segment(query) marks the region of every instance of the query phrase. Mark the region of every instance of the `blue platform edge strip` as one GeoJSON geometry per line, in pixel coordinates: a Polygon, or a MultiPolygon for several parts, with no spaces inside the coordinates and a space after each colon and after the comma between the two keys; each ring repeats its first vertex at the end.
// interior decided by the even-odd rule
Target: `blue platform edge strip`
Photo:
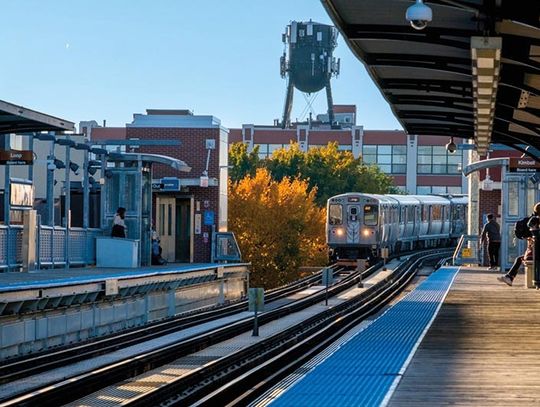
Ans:
{"type": "MultiPolygon", "coordinates": [[[[21,281],[0,283],[0,292],[45,288],[63,286],[68,286],[74,284],[82,284],[99,282],[109,279],[116,279],[121,280],[144,277],[148,277],[200,271],[213,269],[219,267],[229,268],[230,267],[247,266],[251,263],[204,263],[195,265],[191,264],[160,267],[143,267],[136,269],[120,269],[116,271],[111,267],[107,273],[86,276],[78,275],[67,278],[48,278],[38,273],[32,273],[32,281],[19,282],[21,281]]],[[[54,270],[65,271],[67,269],[51,269],[41,271],[54,273],[54,270]]],[[[75,270],[85,270],[82,268],[75,270]]]]}
{"type": "Polygon", "coordinates": [[[431,275],[416,288],[367,327],[340,346],[337,350],[271,403],[270,406],[311,406],[378,406],[387,404],[418,347],[435,318],[458,272],[459,267],[442,267],[431,275]]]}

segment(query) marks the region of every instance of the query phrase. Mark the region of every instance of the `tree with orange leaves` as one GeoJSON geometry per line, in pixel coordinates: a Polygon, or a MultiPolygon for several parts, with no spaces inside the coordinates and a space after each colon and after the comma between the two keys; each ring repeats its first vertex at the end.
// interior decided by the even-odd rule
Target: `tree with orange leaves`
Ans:
{"type": "Polygon", "coordinates": [[[325,265],[327,258],[324,238],[325,234],[325,210],[315,205],[316,188],[309,189],[307,181],[285,177],[280,182],[273,180],[267,169],[257,169],[255,176],[248,176],[237,182],[230,182],[229,199],[229,229],[235,233],[244,260],[252,263],[251,286],[259,286],[267,289],[279,286],[299,278],[298,270],[300,266],[325,265]]]}

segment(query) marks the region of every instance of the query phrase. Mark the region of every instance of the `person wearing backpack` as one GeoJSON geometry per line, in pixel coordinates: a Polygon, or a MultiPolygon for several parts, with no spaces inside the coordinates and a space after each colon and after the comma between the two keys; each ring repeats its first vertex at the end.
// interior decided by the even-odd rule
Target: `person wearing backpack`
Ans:
{"type": "Polygon", "coordinates": [[[484,226],[481,235],[481,242],[486,243],[487,240],[488,253],[490,265],[489,270],[496,270],[499,264],[499,253],[501,240],[500,227],[498,223],[497,223],[493,214],[488,214],[487,216],[488,222],[484,226]]]}
{"type": "Polygon", "coordinates": [[[529,261],[533,261],[534,245],[534,240],[530,231],[538,229],[540,226],[540,201],[534,207],[534,211],[533,215],[529,217],[527,224],[528,233],[519,232],[517,223],[523,221],[523,219],[516,223],[515,234],[519,239],[519,235],[523,235],[527,240],[527,247],[525,252],[522,256],[518,256],[510,269],[504,276],[497,277],[498,280],[505,283],[511,287],[520,267],[524,260],[529,261]]]}

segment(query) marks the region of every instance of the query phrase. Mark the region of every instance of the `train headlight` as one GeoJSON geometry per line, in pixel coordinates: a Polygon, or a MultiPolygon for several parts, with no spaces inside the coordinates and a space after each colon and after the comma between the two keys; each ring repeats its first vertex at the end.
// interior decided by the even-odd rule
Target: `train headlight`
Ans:
{"type": "Polygon", "coordinates": [[[371,232],[369,229],[363,229],[363,230],[362,234],[366,237],[370,236],[371,232]]]}
{"type": "Polygon", "coordinates": [[[339,236],[343,236],[344,234],[344,230],[342,228],[338,228],[337,230],[336,228],[336,235],[339,236]]]}

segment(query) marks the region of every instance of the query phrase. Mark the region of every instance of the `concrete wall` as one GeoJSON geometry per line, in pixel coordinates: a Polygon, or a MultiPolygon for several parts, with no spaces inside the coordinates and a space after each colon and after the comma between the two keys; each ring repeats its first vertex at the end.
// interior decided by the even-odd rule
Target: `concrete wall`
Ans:
{"type": "Polygon", "coordinates": [[[175,291],[155,291],[142,296],[138,296],[112,301],[104,301],[80,306],[63,308],[35,313],[0,318],[0,361],[34,352],[42,351],[55,346],[62,346],[113,333],[170,317],[188,311],[217,304],[221,302],[239,299],[245,293],[245,277],[228,277],[227,279],[184,287],[175,291]],[[221,281],[225,281],[222,290],[221,281]]]}

